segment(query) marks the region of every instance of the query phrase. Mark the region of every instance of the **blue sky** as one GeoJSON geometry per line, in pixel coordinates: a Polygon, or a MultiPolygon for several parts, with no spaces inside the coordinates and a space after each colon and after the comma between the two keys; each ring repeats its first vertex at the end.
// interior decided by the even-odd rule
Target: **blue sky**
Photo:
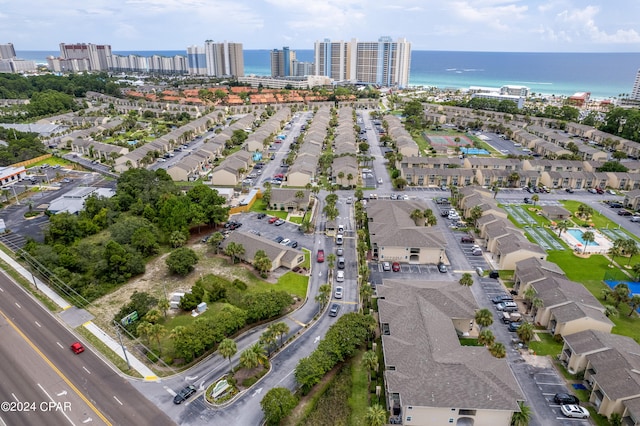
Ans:
{"type": "Polygon", "coordinates": [[[112,45],[113,50],[182,50],[193,44],[202,45],[205,40],[242,42],[245,49],[270,49],[288,46],[294,49],[313,49],[313,42],[321,39],[376,41],[380,36],[405,37],[415,50],[558,52],[640,52],[640,0],[343,0],[12,0],[0,0],[0,43],[13,42],[17,50],[58,50],[58,43],[86,42],[112,45]]]}

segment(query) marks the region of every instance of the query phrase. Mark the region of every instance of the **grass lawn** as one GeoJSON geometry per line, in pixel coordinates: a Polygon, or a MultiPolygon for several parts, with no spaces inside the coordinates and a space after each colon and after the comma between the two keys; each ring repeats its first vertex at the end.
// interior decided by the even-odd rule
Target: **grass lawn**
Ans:
{"type": "Polygon", "coordinates": [[[558,355],[561,352],[563,345],[561,342],[556,342],[553,337],[550,333],[537,333],[537,335],[540,339],[540,341],[533,341],[529,342],[529,347],[534,351],[536,355],[547,356],[547,355],[554,356],[558,355]]]}
{"type": "Polygon", "coordinates": [[[361,351],[352,359],[351,363],[352,367],[351,372],[351,390],[348,399],[348,403],[351,410],[350,415],[350,424],[354,425],[359,424],[359,420],[364,419],[368,405],[368,376],[366,371],[361,364],[362,355],[365,353],[361,351]]]}
{"type": "Polygon", "coordinates": [[[310,250],[303,248],[302,250],[305,256],[305,259],[301,266],[308,269],[310,268],[310,260],[311,254],[310,250]]]}
{"type": "Polygon", "coordinates": [[[289,221],[293,223],[300,224],[302,223],[303,219],[303,217],[297,216],[290,216],[288,220],[289,221]]]}
{"type": "Polygon", "coordinates": [[[286,219],[288,215],[288,212],[284,211],[267,210],[267,206],[265,202],[261,199],[259,199],[251,206],[249,211],[256,212],[263,212],[271,216],[276,216],[282,219],[286,219]]]}
{"type": "MultiPolygon", "coordinates": [[[[602,207],[595,210],[592,216],[586,222],[574,216],[573,221],[579,226],[590,223],[593,223],[596,228],[607,229],[605,228],[618,229],[618,224],[612,221],[598,211],[610,208],[606,204],[602,204],[602,207]]],[[[562,201],[563,206],[574,214],[582,203],[578,201],[566,200],[568,201],[562,201]]],[[[640,242],[640,240],[637,236],[630,233],[625,228],[620,228],[628,237],[640,242]]]]}

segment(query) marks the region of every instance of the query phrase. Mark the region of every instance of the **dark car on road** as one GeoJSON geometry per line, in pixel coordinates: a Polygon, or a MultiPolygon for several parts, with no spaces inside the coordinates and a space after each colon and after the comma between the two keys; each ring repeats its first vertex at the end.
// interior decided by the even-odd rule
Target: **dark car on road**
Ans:
{"type": "Polygon", "coordinates": [[[579,404],[579,400],[576,396],[566,393],[557,393],[554,397],[554,402],[558,404],[573,404],[577,405],[579,404]]]}
{"type": "Polygon", "coordinates": [[[340,305],[336,303],[335,303],[331,305],[328,315],[334,317],[336,317],[338,314],[340,309],[340,305]]]}
{"type": "Polygon", "coordinates": [[[473,237],[469,235],[466,235],[461,237],[461,242],[464,243],[474,243],[475,241],[473,237]]]}
{"type": "Polygon", "coordinates": [[[632,214],[632,213],[626,210],[619,210],[618,213],[618,215],[623,216],[631,216],[632,214]]]}
{"type": "Polygon", "coordinates": [[[325,255],[324,250],[320,249],[317,253],[317,262],[320,263],[324,262],[325,258],[325,255]]]}
{"type": "Polygon", "coordinates": [[[264,219],[262,218],[266,217],[266,214],[265,213],[261,213],[257,215],[257,219],[264,219]]]}
{"type": "Polygon", "coordinates": [[[196,387],[192,385],[189,385],[178,392],[175,396],[173,400],[174,404],[180,404],[196,393],[196,387]]]}

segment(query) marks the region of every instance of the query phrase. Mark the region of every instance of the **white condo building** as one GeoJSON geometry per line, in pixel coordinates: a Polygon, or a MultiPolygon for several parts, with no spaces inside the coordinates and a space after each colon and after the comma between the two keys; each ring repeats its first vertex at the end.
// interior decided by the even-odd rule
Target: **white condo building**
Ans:
{"type": "Polygon", "coordinates": [[[321,41],[316,41],[314,49],[315,65],[315,74],[330,77],[337,82],[344,81],[354,83],[374,84],[389,87],[407,87],[409,80],[411,49],[411,44],[403,38],[394,41],[389,37],[382,37],[376,42],[360,42],[353,38],[350,42],[340,41],[332,41],[328,39],[321,41]]]}
{"type": "Polygon", "coordinates": [[[631,95],[631,99],[636,101],[640,101],[640,68],[637,73],[634,85],[632,91],[631,95]]]}

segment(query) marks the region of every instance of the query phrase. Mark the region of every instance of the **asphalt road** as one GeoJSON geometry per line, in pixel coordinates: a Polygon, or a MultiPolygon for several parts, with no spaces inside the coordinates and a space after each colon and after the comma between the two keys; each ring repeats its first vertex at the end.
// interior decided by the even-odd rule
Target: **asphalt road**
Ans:
{"type": "MultiPolygon", "coordinates": [[[[23,340],[36,349],[32,349],[59,377],[56,394],[66,391],[72,403],[79,397],[88,408],[84,412],[83,420],[90,418],[94,421],[104,424],[125,425],[171,425],[171,421],[100,358],[87,347],[84,353],[77,355],[73,354],[69,348],[70,344],[80,339],[69,331],[19,286],[2,274],[0,274],[0,312],[21,331],[23,340]]],[[[29,377],[29,368],[38,367],[32,364],[26,369],[14,363],[18,375],[10,384],[3,380],[0,384],[1,396],[5,397],[13,391],[18,376],[29,377]]],[[[24,398],[35,398],[36,394],[25,389],[35,387],[26,380],[18,392],[24,392],[24,398]]],[[[37,377],[48,375],[50,370],[39,370],[37,377]]],[[[42,394],[36,401],[43,401],[42,394]]],[[[3,371],[8,370],[3,363],[3,371]]],[[[50,424],[46,422],[39,424],[50,424]]]]}

